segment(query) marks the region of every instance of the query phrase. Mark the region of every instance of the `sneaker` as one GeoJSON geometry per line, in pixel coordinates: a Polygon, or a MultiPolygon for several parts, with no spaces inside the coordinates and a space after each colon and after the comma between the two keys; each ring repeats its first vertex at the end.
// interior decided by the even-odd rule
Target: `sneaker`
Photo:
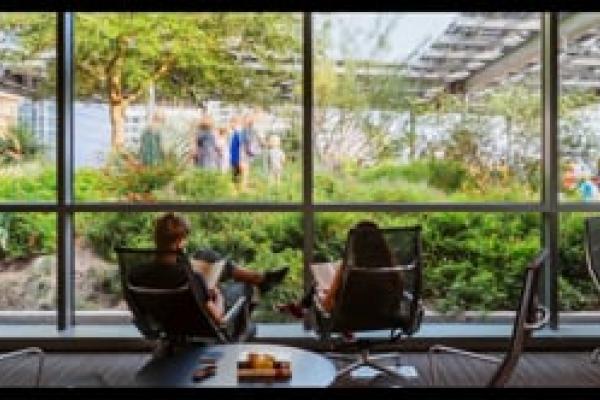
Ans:
{"type": "Polygon", "coordinates": [[[275,286],[282,282],[289,270],[289,267],[284,267],[270,271],[265,272],[263,280],[260,284],[259,287],[261,294],[263,294],[271,290],[275,286]]]}
{"type": "Polygon", "coordinates": [[[299,304],[295,303],[285,303],[287,304],[282,304],[274,305],[278,312],[290,314],[292,316],[298,319],[300,319],[304,318],[305,312],[305,311],[299,304]]]}

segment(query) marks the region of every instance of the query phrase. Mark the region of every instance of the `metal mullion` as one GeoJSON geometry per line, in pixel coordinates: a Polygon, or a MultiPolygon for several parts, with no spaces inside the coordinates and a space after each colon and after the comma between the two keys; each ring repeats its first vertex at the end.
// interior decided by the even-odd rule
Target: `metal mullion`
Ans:
{"type": "Polygon", "coordinates": [[[58,314],[57,323],[58,330],[67,330],[74,322],[74,273],[73,237],[74,233],[72,212],[68,208],[71,203],[72,195],[72,138],[73,116],[72,111],[73,89],[73,57],[72,46],[73,36],[72,13],[60,12],[57,16],[57,83],[56,87],[57,105],[57,171],[58,205],[56,209],[57,214],[57,310],[58,314]]]}
{"type": "Polygon", "coordinates": [[[7,203],[0,204],[0,212],[53,212],[57,211],[57,207],[56,203],[47,203],[41,202],[35,203],[28,203],[13,202],[7,203]]]}
{"type": "Polygon", "coordinates": [[[168,212],[168,211],[181,212],[272,212],[279,211],[284,212],[299,212],[303,210],[303,204],[299,203],[198,203],[169,203],[165,202],[149,203],[110,203],[80,203],[72,204],[67,207],[71,212],[168,212]]]}
{"type": "Polygon", "coordinates": [[[588,203],[574,203],[571,202],[567,203],[559,203],[558,208],[559,212],[600,212],[600,202],[588,203]]]}
{"type": "Polygon", "coordinates": [[[543,118],[543,161],[542,170],[544,179],[543,184],[543,201],[545,212],[543,212],[543,245],[549,255],[543,277],[543,298],[550,311],[550,327],[558,330],[558,288],[557,284],[558,258],[558,240],[559,228],[558,213],[559,209],[558,200],[558,83],[559,78],[558,69],[558,13],[542,13],[542,96],[543,118]]]}
{"type": "MultiPolygon", "coordinates": [[[[313,147],[312,126],[313,104],[313,54],[312,31],[312,14],[306,11],[303,15],[303,89],[302,93],[303,101],[303,136],[302,140],[303,152],[303,223],[304,237],[303,260],[303,287],[305,292],[312,283],[310,271],[310,267],[313,257],[314,235],[314,219],[313,196],[314,181],[313,178],[313,147]]],[[[305,319],[304,324],[305,328],[309,329],[309,320],[305,319]]]]}
{"type": "Polygon", "coordinates": [[[541,212],[545,211],[544,205],[540,203],[363,203],[355,202],[353,203],[318,203],[313,205],[313,209],[318,212],[341,212],[345,211],[352,212],[362,211],[367,212],[541,212]]]}

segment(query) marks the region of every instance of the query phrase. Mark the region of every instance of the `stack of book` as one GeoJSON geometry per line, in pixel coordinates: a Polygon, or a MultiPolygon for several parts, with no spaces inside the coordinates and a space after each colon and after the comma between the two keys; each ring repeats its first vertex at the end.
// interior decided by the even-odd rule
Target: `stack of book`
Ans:
{"type": "Polygon", "coordinates": [[[240,379],[269,379],[286,380],[291,378],[292,374],[290,361],[286,360],[277,360],[272,354],[249,353],[238,361],[237,370],[239,380],[240,379]]]}

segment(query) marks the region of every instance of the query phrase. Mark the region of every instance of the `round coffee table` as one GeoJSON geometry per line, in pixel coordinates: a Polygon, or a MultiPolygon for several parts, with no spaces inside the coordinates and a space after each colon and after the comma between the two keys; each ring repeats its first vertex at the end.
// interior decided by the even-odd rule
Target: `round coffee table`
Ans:
{"type": "Polygon", "coordinates": [[[144,386],[167,387],[295,387],[327,387],[335,380],[336,368],[332,361],[321,355],[301,349],[281,345],[261,344],[249,344],[245,343],[195,347],[191,347],[175,354],[153,359],[140,370],[137,375],[137,382],[144,386]],[[291,361],[292,377],[287,380],[238,381],[237,374],[237,362],[241,355],[246,352],[268,353],[291,361]],[[200,367],[200,358],[211,358],[216,360],[217,366],[215,375],[198,382],[192,380],[193,371],[200,367]]]}

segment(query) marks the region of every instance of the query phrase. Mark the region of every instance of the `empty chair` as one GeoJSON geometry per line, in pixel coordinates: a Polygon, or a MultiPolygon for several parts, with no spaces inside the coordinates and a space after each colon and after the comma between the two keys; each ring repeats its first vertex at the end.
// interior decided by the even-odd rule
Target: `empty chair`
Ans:
{"type": "MultiPolygon", "coordinates": [[[[18,369],[15,365],[22,362],[28,357],[35,357],[37,364],[33,373],[30,381],[25,383],[20,381],[16,383],[19,386],[24,386],[30,383],[34,387],[39,387],[41,382],[42,372],[44,361],[44,352],[41,348],[35,347],[30,347],[2,354],[0,354],[0,371],[4,371],[1,375],[5,378],[9,375],[5,368],[9,369],[14,366],[18,369]]],[[[22,376],[18,377],[22,379],[22,376]]]]}
{"type": "MultiPolygon", "coordinates": [[[[586,260],[587,267],[592,280],[599,291],[600,291],[600,217],[587,217],[584,222],[585,226],[584,237],[586,260]]],[[[592,351],[591,358],[592,362],[597,363],[600,359],[600,348],[597,348],[592,351]]]]}
{"type": "Polygon", "coordinates": [[[384,339],[361,339],[349,345],[356,346],[361,350],[360,359],[339,371],[338,377],[344,376],[364,365],[394,376],[401,376],[395,370],[378,363],[387,358],[396,358],[397,354],[378,356],[370,356],[370,350],[373,346],[382,342],[386,344],[397,342],[404,336],[411,335],[419,329],[423,313],[421,301],[422,265],[421,246],[421,226],[410,227],[378,230],[383,236],[385,243],[383,251],[372,251],[376,246],[369,245],[367,235],[379,235],[372,231],[363,232],[356,228],[349,231],[345,250],[342,282],[336,296],[333,308],[329,313],[323,309],[318,298],[313,302],[317,330],[322,340],[336,348],[330,338],[333,333],[374,331],[379,330],[390,330],[390,335],[384,339]],[[360,245],[359,240],[364,241],[366,245],[360,245]]]}
{"type": "Polygon", "coordinates": [[[177,344],[184,344],[190,342],[212,342],[223,343],[246,340],[255,330],[250,322],[250,298],[241,295],[226,312],[222,324],[215,323],[206,310],[202,292],[207,290],[202,278],[194,274],[191,268],[188,257],[179,252],[168,252],[149,249],[136,249],[116,248],[124,297],[133,315],[134,324],[146,338],[158,340],[168,349],[177,344]],[[176,286],[165,287],[164,282],[158,282],[154,285],[140,285],[136,278],[151,268],[170,268],[160,265],[159,257],[166,255],[176,256],[179,263],[185,266],[184,274],[176,286]]]}
{"type": "Polygon", "coordinates": [[[507,383],[511,376],[527,341],[531,336],[532,332],[543,327],[548,322],[549,312],[545,307],[538,304],[539,276],[547,256],[547,251],[543,250],[526,268],[524,273],[520,299],[516,312],[508,351],[503,359],[483,354],[479,354],[441,345],[435,345],[430,348],[428,355],[432,385],[438,385],[437,374],[437,358],[434,353],[448,353],[498,365],[498,367],[487,383],[487,387],[503,387],[507,383]]]}

